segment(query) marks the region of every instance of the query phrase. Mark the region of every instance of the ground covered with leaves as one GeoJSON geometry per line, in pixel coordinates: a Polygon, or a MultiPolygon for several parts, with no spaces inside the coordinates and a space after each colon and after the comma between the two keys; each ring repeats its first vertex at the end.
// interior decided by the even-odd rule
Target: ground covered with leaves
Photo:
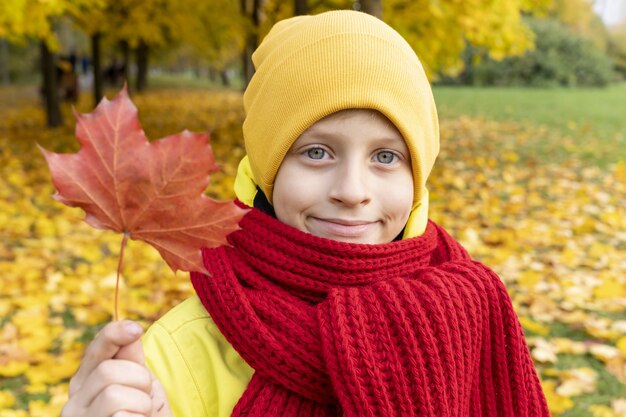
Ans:
{"type": "MultiPolygon", "coordinates": [[[[607,141],[587,129],[569,137],[561,131],[533,124],[460,117],[441,120],[442,151],[430,180],[431,216],[462,242],[473,255],[495,269],[504,280],[519,315],[553,416],[626,417],[626,155],[623,146],[614,145],[609,164],[594,164],[589,149],[606,148],[607,141]],[[528,149],[543,149],[542,155],[528,149]]],[[[46,131],[36,95],[20,89],[0,90],[0,282],[0,417],[57,416],[67,398],[68,380],[77,369],[84,347],[103,324],[111,319],[120,235],[93,229],[82,222],[82,211],[65,207],[51,198],[53,190],[45,162],[34,143],[56,152],[76,151],[71,110],[65,107],[66,127],[46,131]]],[[[243,116],[241,95],[235,92],[177,91],[160,90],[133,97],[148,138],[158,138],[186,129],[211,132],[216,159],[224,168],[213,176],[208,194],[222,199],[233,198],[232,185],[238,161],[244,153],[240,128],[243,116]]],[[[130,242],[125,255],[121,295],[121,316],[149,324],[192,293],[187,274],[174,275],[151,247],[140,242],[130,242]]],[[[86,97],[77,105],[79,111],[90,112],[92,107],[86,97]]]]}

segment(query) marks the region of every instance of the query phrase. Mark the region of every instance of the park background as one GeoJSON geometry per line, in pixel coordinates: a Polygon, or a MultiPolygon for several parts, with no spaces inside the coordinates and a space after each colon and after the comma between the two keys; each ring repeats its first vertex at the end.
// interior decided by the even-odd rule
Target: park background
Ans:
{"type": "MultiPolygon", "coordinates": [[[[57,416],[67,398],[68,380],[76,370],[86,344],[112,316],[116,268],[121,236],[86,226],[81,210],[65,207],[51,198],[54,191],[45,161],[35,144],[56,152],[76,152],[72,107],[87,114],[103,96],[113,97],[126,80],[148,138],[157,139],[186,129],[211,132],[211,142],[222,171],[213,175],[207,194],[220,199],[233,198],[232,186],[237,164],[244,153],[241,131],[243,116],[241,92],[251,75],[250,54],[275,21],[294,15],[351,8],[377,15],[398,30],[414,46],[433,84],[441,122],[441,154],[430,178],[431,216],[462,242],[474,256],[495,269],[505,283],[519,315],[553,416],[626,417],[626,0],[414,0],[288,0],[2,0],[0,10],[0,417],[57,416]]],[[[148,325],[192,293],[187,273],[173,274],[150,246],[131,240],[125,256],[120,297],[122,316],[148,325]]]]}

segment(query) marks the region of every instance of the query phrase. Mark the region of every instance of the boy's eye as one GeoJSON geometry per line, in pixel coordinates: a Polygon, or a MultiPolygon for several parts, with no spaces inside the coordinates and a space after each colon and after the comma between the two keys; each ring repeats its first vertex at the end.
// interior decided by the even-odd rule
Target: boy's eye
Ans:
{"type": "Polygon", "coordinates": [[[380,163],[386,164],[390,164],[396,160],[394,159],[398,157],[392,152],[388,151],[382,151],[376,154],[376,161],[380,163]]]}
{"type": "Polygon", "coordinates": [[[325,156],[326,152],[324,149],[317,147],[315,148],[307,149],[306,154],[309,158],[317,160],[321,159],[325,156]]]}

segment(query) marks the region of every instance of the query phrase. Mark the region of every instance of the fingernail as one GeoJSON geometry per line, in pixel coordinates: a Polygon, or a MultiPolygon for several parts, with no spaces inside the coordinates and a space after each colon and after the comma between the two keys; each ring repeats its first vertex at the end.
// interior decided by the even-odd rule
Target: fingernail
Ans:
{"type": "Polygon", "coordinates": [[[158,408],[156,411],[158,412],[161,411],[162,408],[164,407],[165,403],[162,403],[158,408]]]}
{"type": "Polygon", "coordinates": [[[129,322],[124,325],[125,329],[128,334],[132,336],[136,336],[140,335],[143,331],[142,327],[138,324],[134,322],[129,322]]]}

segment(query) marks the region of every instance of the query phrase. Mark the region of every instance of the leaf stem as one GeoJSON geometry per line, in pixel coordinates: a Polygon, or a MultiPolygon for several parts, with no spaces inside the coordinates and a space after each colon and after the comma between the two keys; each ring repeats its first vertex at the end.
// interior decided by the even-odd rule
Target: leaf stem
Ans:
{"type": "Polygon", "coordinates": [[[129,233],[124,231],[120,251],[117,271],[116,284],[114,298],[114,321],[118,321],[119,317],[118,312],[119,284],[122,265],[123,260],[124,250],[128,241],[129,233]]]}

